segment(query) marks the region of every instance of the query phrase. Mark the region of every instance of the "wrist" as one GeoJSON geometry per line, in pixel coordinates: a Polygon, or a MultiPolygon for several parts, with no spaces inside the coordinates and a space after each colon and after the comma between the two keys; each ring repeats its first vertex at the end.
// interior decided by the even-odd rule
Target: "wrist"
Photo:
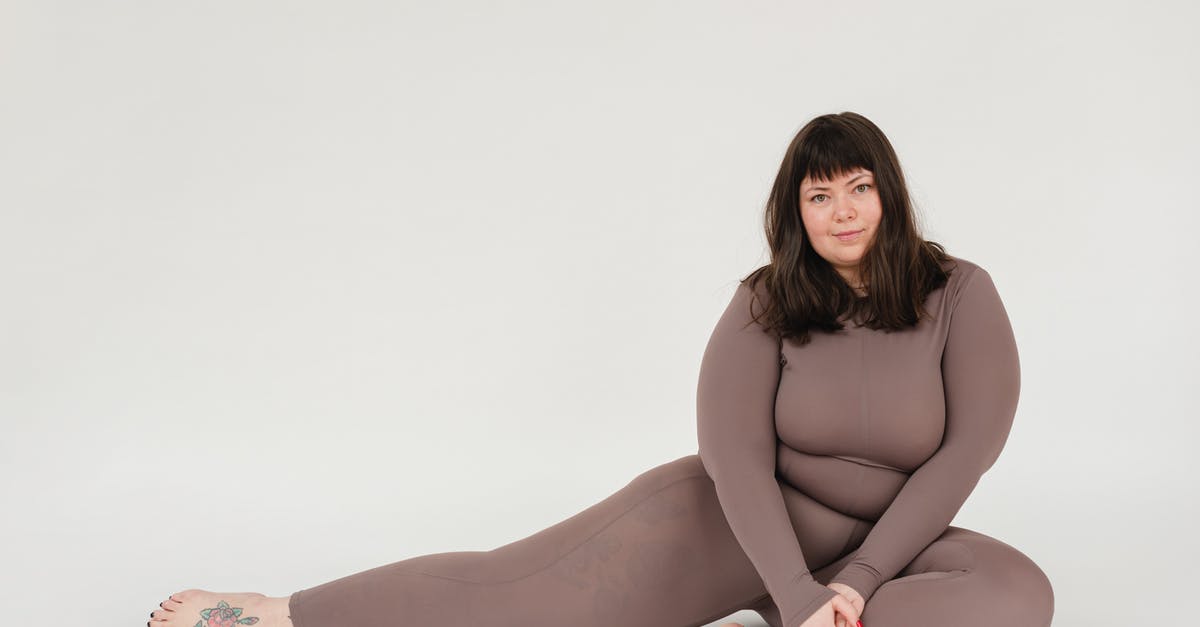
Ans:
{"type": "Polygon", "coordinates": [[[861,593],[850,585],[844,583],[831,581],[827,587],[833,589],[853,601],[865,601],[861,593]]]}
{"type": "Polygon", "coordinates": [[[823,607],[832,599],[840,593],[812,579],[798,583],[798,589],[793,590],[795,595],[785,599],[776,599],[776,604],[780,611],[785,627],[794,627],[801,624],[823,607]]]}
{"type": "Polygon", "coordinates": [[[839,584],[847,587],[854,591],[865,603],[882,583],[878,572],[873,568],[864,564],[852,562],[847,565],[830,580],[830,584],[839,584]]]}

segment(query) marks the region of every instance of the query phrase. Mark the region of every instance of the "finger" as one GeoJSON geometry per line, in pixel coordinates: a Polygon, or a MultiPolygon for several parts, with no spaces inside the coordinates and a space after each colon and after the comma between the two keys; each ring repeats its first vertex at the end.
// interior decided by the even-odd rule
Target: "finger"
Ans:
{"type": "Polygon", "coordinates": [[[849,625],[855,625],[860,618],[860,614],[854,604],[848,601],[840,603],[835,601],[834,605],[835,610],[840,616],[844,616],[849,625]]]}

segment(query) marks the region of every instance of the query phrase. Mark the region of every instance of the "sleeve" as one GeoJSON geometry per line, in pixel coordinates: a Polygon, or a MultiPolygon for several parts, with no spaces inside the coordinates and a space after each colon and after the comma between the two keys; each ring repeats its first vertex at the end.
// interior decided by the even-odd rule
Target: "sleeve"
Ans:
{"type": "Polygon", "coordinates": [[[718,500],[731,530],[781,611],[784,627],[796,627],[838,594],[811,576],[775,476],[777,435],[775,429],[774,406],[781,371],[779,338],[751,320],[749,308],[753,292],[744,282],[738,288],[711,335],[701,360],[697,396],[697,419],[699,456],[706,471],[714,483],[718,500]]]}
{"type": "Polygon", "coordinates": [[[990,275],[978,266],[964,281],[950,315],[950,324],[941,362],[946,418],[942,443],[934,454],[914,471],[848,563],[829,582],[847,584],[869,600],[879,586],[893,577],[945,530],[980,479],[998,457],[1008,437],[1018,402],[1020,379],[1018,353],[1010,321],[990,275]]]}

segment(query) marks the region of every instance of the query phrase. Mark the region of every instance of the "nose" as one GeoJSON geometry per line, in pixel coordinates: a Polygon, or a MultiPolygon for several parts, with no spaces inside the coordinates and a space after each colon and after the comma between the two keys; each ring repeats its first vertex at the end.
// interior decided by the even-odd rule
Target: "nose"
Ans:
{"type": "Polygon", "coordinates": [[[851,220],[855,217],[856,211],[853,201],[849,200],[842,201],[839,201],[835,207],[834,217],[839,221],[851,220]]]}

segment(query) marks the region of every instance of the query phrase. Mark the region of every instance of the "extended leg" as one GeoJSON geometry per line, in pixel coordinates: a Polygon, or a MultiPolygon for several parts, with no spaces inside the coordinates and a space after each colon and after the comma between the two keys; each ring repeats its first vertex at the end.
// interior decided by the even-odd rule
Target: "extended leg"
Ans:
{"type": "MultiPolygon", "coordinates": [[[[292,594],[289,610],[295,627],[398,627],[407,625],[549,627],[686,627],[711,622],[750,605],[766,594],[761,580],[728,527],[712,483],[695,454],[647,470],[617,492],[576,515],[521,540],[484,552],[452,552],[420,556],[358,573],[292,594]]],[[[798,523],[817,528],[805,537],[805,546],[814,553],[838,550],[845,541],[845,528],[826,523],[821,512],[810,513],[794,494],[790,505],[798,523]]]]}

